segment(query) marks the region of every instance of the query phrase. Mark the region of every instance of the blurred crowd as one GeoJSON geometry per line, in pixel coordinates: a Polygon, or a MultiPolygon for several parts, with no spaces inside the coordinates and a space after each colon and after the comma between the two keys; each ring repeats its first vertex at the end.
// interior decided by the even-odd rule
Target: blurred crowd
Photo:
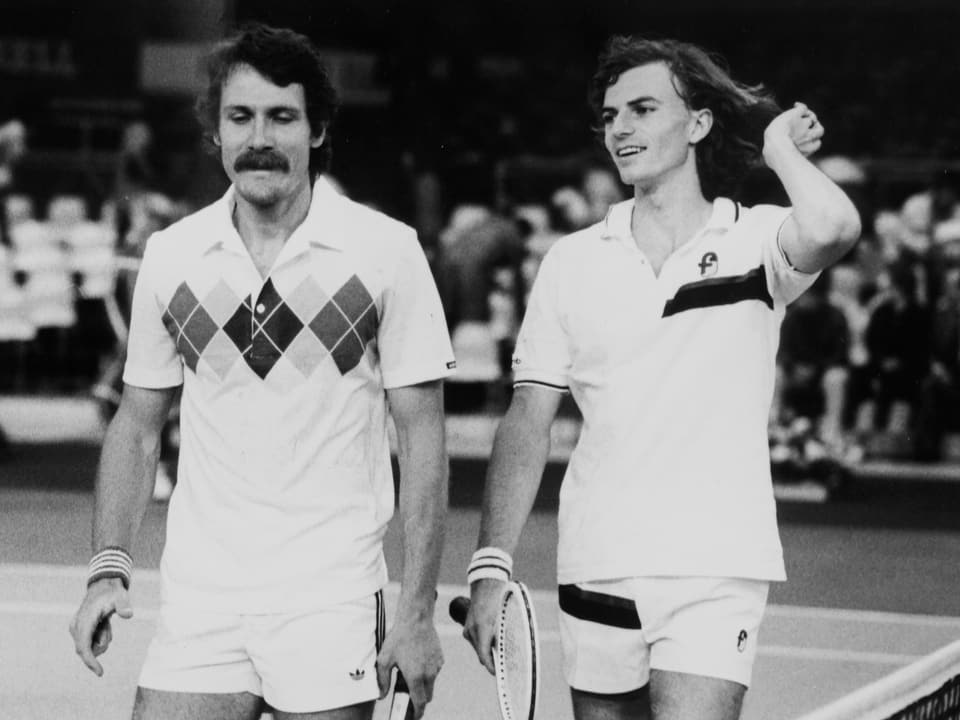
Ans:
{"type": "MultiPolygon", "coordinates": [[[[931,183],[930,187],[864,214],[864,236],[857,248],[788,309],[782,332],[777,390],[769,424],[774,462],[810,462],[826,456],[854,462],[866,455],[935,460],[960,456],[960,248],[960,197],[949,183],[931,183]]],[[[0,393],[92,393],[108,417],[118,402],[130,298],[143,245],[149,235],[195,209],[158,191],[151,127],[142,122],[130,122],[121,136],[109,198],[95,207],[82,195],[57,195],[44,202],[18,191],[15,168],[28,149],[28,132],[21,122],[13,119],[0,127],[0,368],[0,393]]],[[[449,412],[501,412],[509,393],[510,357],[527,296],[544,253],[563,235],[601,220],[611,204],[624,199],[624,188],[606,166],[585,161],[573,181],[569,172],[536,202],[487,199],[443,208],[427,182],[416,190],[429,213],[420,208],[408,219],[424,236],[447,316],[459,370],[447,388],[449,412]]],[[[869,181],[863,168],[845,158],[827,158],[821,167],[854,194],[869,181]]]]}

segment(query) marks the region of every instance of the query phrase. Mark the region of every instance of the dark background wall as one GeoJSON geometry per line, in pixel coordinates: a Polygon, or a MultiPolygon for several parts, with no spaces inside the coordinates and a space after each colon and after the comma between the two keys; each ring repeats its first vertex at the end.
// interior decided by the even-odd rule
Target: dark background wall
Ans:
{"type": "Polygon", "coordinates": [[[216,168],[200,158],[189,83],[174,80],[195,73],[194,53],[238,23],[253,19],[290,26],[311,36],[332,58],[347,99],[336,133],[334,172],[355,194],[404,215],[409,205],[407,176],[427,167],[451,177],[450,201],[489,195],[497,163],[522,155],[561,157],[596,154],[584,94],[593,62],[606,37],[617,32],[682,37],[720,52],[740,79],[767,84],[784,104],[800,99],[815,107],[829,132],[824,152],[866,158],[914,183],[944,162],[960,160],[960,3],[954,1],[754,0],[649,2],[634,0],[446,0],[367,0],[360,2],[289,0],[93,0],[69,2],[4,0],[0,5],[0,117],[21,116],[30,125],[35,169],[50,191],[62,191],[105,174],[124,122],[145,117],[159,134],[171,191],[202,193],[219,181],[216,168]],[[151,48],[190,50],[182,64],[160,67],[161,82],[145,87],[151,48]],[[44,172],[52,163],[63,171],[52,181],[44,172]]]}

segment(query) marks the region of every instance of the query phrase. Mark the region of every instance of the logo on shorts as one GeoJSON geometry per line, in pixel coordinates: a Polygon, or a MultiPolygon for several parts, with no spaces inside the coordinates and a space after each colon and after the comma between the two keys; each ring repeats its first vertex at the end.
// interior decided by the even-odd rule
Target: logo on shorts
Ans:
{"type": "Polygon", "coordinates": [[[353,680],[358,681],[362,679],[365,674],[365,670],[359,668],[352,671],[349,674],[353,680]]]}
{"type": "Polygon", "coordinates": [[[704,254],[698,264],[701,272],[701,277],[707,277],[716,274],[718,269],[718,255],[714,252],[711,251],[704,254]]]}
{"type": "Polygon", "coordinates": [[[747,631],[742,629],[739,633],[737,641],[737,650],[741,653],[745,651],[748,637],[747,631]]]}

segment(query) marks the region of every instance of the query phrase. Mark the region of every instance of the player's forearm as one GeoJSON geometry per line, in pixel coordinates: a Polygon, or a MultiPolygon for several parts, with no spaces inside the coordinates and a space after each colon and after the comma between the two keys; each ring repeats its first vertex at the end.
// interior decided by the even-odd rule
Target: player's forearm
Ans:
{"type": "Polygon", "coordinates": [[[536,497],[550,449],[550,423],[531,422],[522,405],[514,402],[504,417],[497,430],[486,480],[478,546],[482,547],[495,546],[513,555],[536,497]]]}
{"type": "Polygon", "coordinates": [[[150,499],[160,453],[160,433],[141,429],[121,410],[111,423],[105,437],[96,484],[96,496],[93,529],[93,551],[96,552],[109,545],[130,549],[150,499]]]}
{"type": "Polygon", "coordinates": [[[811,262],[820,267],[797,267],[809,271],[820,269],[838,259],[852,247],[860,236],[861,226],[859,215],[854,205],[846,193],[808,160],[788,139],[767,140],[764,147],[764,159],[783,185],[793,209],[793,217],[798,233],[797,239],[804,253],[812,255],[811,262]]]}
{"type": "Polygon", "coordinates": [[[404,563],[397,617],[415,619],[432,618],[445,532],[445,518],[448,502],[448,465],[442,419],[434,422],[424,422],[408,428],[398,428],[398,455],[400,475],[400,491],[399,510],[403,531],[404,563]]]}

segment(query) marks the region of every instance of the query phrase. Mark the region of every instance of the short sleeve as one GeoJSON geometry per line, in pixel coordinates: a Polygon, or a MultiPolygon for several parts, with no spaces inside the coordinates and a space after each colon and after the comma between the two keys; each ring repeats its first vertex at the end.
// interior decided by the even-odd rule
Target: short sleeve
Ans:
{"type": "Polygon", "coordinates": [[[425,256],[414,231],[400,233],[396,239],[397,245],[392,280],[384,291],[383,309],[377,337],[384,388],[401,387],[446,377],[453,374],[455,363],[443,310],[436,285],[425,256]]]}
{"type": "Polygon", "coordinates": [[[529,296],[527,307],[516,342],[512,364],[514,385],[532,384],[563,391],[569,390],[569,378],[572,360],[568,337],[563,324],[560,304],[561,290],[560,266],[557,253],[552,249],[546,256],[541,264],[529,296]]]}
{"type": "Polygon", "coordinates": [[[755,226],[752,230],[760,236],[762,257],[770,293],[776,303],[784,307],[792,302],[811,286],[819,276],[819,272],[807,273],[794,268],[780,246],[780,231],[792,213],[792,208],[767,205],[754,207],[751,212],[751,221],[755,226]]]}
{"type": "Polygon", "coordinates": [[[183,367],[175,344],[163,322],[163,304],[160,298],[158,280],[162,270],[153,236],[148,242],[136,281],[132,303],[126,362],[123,377],[125,383],[139,387],[156,389],[179,386],[183,381],[183,367]]]}

